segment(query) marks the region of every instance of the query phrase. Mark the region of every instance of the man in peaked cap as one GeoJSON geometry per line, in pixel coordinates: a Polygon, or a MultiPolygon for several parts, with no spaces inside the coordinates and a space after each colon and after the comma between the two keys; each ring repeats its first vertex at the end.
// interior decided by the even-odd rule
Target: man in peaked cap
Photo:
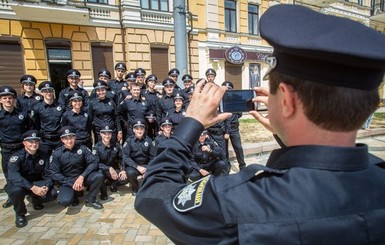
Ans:
{"type": "Polygon", "coordinates": [[[142,68],[138,68],[135,70],[136,82],[137,83],[139,84],[141,88],[141,91],[143,94],[146,89],[145,79],[146,71],[142,68]]]}
{"type": "Polygon", "coordinates": [[[78,70],[74,69],[71,69],[67,71],[67,79],[69,86],[61,90],[58,97],[58,101],[62,106],[62,107],[68,109],[66,110],[70,110],[68,102],[68,96],[70,91],[77,90],[81,92],[84,98],[84,106],[87,110],[88,108],[89,100],[89,96],[87,91],[83,88],[79,86],[79,85],[81,74],[78,70]]]}
{"type": "Polygon", "coordinates": [[[111,90],[115,92],[115,94],[119,94],[121,90],[126,90],[128,89],[128,85],[124,78],[125,78],[125,74],[127,69],[126,65],[123,63],[120,62],[115,65],[115,75],[116,75],[115,79],[111,79],[107,86],[109,86],[111,90]]]}
{"type": "Polygon", "coordinates": [[[96,198],[102,185],[104,178],[102,173],[98,172],[98,168],[99,164],[89,148],[83,145],[75,145],[76,136],[74,128],[70,126],[64,126],[59,131],[61,142],[62,140],[63,145],[54,151],[51,157],[51,161],[50,165],[53,180],[59,183],[60,188],[58,198],[59,202],[62,206],[67,207],[71,205],[75,206],[79,204],[79,200],[77,196],[77,192],[82,192],[87,186],[89,189],[86,198],[86,206],[96,209],[103,209],[103,205],[96,198]]]}
{"type": "Polygon", "coordinates": [[[26,195],[30,195],[33,209],[40,210],[44,208],[42,203],[55,200],[57,196],[57,192],[53,185],[49,168],[49,155],[45,154],[41,151],[39,149],[41,137],[39,131],[35,130],[30,130],[23,134],[23,142],[24,148],[12,155],[8,164],[9,174],[9,183],[7,190],[12,201],[16,216],[15,227],[22,227],[26,226],[28,222],[25,216],[27,211],[24,199],[26,195]]]}
{"type": "Polygon", "coordinates": [[[212,82],[213,84],[216,77],[216,71],[212,68],[208,68],[205,73],[207,80],[207,82],[212,82]]]}
{"type": "Polygon", "coordinates": [[[251,164],[239,173],[215,178],[210,176],[188,185],[184,181],[192,146],[203,129],[230,116],[229,113],[217,114],[217,107],[226,89],[211,83],[198,83],[185,118],[169,140],[158,147],[160,153],[150,164],[146,172],[146,176],[135,200],[135,208],[146,218],[161,229],[174,243],[225,244],[245,244],[249,243],[274,244],[384,244],[385,203],[383,198],[385,186],[384,160],[369,154],[367,145],[355,143],[357,132],[370,113],[376,110],[379,100],[377,89],[383,79],[385,71],[385,35],[361,24],[347,19],[322,14],[301,6],[280,4],[269,8],[262,16],[260,22],[260,34],[275,50],[268,62],[272,69],[269,75],[270,93],[261,88],[255,89],[258,95],[253,101],[267,103],[269,115],[266,119],[255,111],[250,112],[276,134],[286,146],[272,152],[265,166],[251,164]]]}
{"type": "Polygon", "coordinates": [[[132,191],[132,195],[135,196],[139,188],[139,184],[137,180],[138,176],[142,176],[146,173],[146,169],[150,160],[153,158],[153,153],[154,153],[152,141],[145,133],[145,124],[144,120],[139,118],[135,120],[135,122],[132,127],[134,135],[128,138],[123,145],[123,164],[129,181],[131,185],[132,191]]]}

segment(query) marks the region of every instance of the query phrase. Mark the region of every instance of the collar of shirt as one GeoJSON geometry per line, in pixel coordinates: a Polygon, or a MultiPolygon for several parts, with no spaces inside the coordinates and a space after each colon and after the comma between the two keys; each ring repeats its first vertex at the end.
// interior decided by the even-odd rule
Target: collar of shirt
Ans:
{"type": "MultiPolygon", "coordinates": [[[[364,169],[368,167],[369,162],[373,160],[368,153],[368,149],[367,145],[361,144],[357,144],[357,147],[335,147],[331,146],[309,145],[287,147],[276,150],[272,152],[267,162],[266,166],[275,169],[286,169],[296,167],[308,168],[324,170],[343,171],[354,171],[364,169]]],[[[378,163],[381,162],[379,159],[378,163]]]]}

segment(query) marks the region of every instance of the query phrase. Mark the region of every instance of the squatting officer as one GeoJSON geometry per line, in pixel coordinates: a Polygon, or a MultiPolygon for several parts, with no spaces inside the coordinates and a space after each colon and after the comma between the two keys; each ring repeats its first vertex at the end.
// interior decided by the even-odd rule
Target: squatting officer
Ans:
{"type": "Polygon", "coordinates": [[[54,181],[58,182],[59,186],[59,192],[58,199],[60,204],[65,207],[78,205],[79,201],[77,193],[83,191],[87,186],[89,190],[86,197],[86,206],[95,208],[96,209],[103,209],[103,205],[97,201],[97,195],[99,192],[104,179],[102,173],[98,172],[98,168],[99,164],[89,148],[83,145],[75,145],[76,136],[74,128],[70,126],[64,126],[59,132],[63,146],[60,147],[53,152],[51,162],[51,167],[52,177],[54,181]]]}
{"type": "Polygon", "coordinates": [[[33,209],[40,210],[44,208],[42,203],[55,200],[57,196],[57,192],[53,185],[49,168],[49,155],[45,154],[39,150],[40,139],[41,140],[39,131],[35,130],[30,130],[23,134],[23,142],[24,148],[12,155],[8,164],[9,174],[9,181],[7,191],[13,204],[14,210],[16,214],[16,227],[22,227],[26,226],[28,222],[25,216],[27,211],[24,199],[26,195],[30,195],[33,209]]]}

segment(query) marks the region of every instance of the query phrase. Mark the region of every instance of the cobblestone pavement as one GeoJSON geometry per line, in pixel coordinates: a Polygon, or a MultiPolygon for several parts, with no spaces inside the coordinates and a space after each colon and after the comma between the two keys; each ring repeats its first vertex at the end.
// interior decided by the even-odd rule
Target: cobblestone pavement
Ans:
{"type": "MultiPolygon", "coordinates": [[[[126,186],[120,188],[119,192],[111,194],[109,200],[103,202],[105,208],[102,210],[96,210],[84,206],[84,198],[80,198],[81,203],[78,207],[61,208],[56,201],[46,204],[44,209],[37,211],[32,209],[32,205],[28,203],[27,208],[29,213],[27,217],[29,222],[27,226],[23,228],[16,228],[14,224],[15,218],[13,208],[4,209],[0,206],[0,244],[48,244],[140,244],[173,244],[160,231],[137,213],[133,207],[134,199],[131,195],[130,188],[126,186]]],[[[359,139],[356,141],[368,144],[372,153],[385,159],[385,136],[376,136],[374,137],[367,137],[359,139]]],[[[250,154],[246,158],[247,164],[257,163],[264,164],[268,157],[269,153],[250,154]]],[[[6,198],[6,193],[0,193],[0,203],[4,202],[6,198]]],[[[233,172],[237,171],[237,164],[233,164],[233,172]]]]}

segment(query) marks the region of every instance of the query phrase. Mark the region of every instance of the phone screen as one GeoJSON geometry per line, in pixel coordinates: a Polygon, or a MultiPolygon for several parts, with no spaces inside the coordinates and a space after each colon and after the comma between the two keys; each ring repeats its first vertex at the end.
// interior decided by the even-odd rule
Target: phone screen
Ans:
{"type": "Polygon", "coordinates": [[[220,104],[220,111],[223,112],[248,112],[256,109],[256,104],[258,103],[252,102],[252,100],[255,96],[255,91],[253,90],[227,90],[224,95],[220,104]]]}

